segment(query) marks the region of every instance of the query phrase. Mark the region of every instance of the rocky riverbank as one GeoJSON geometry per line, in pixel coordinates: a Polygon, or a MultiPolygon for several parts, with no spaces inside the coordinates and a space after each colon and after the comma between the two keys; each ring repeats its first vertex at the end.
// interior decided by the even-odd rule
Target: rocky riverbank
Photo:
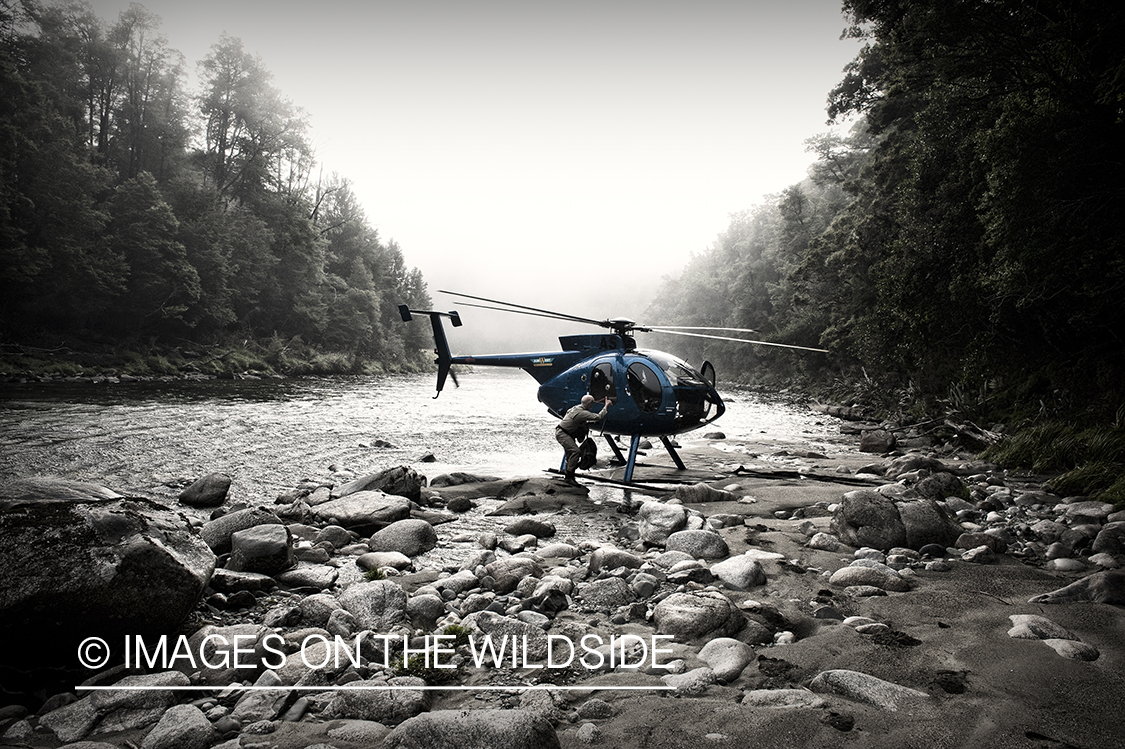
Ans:
{"type": "Polygon", "coordinates": [[[0,557],[7,579],[0,603],[8,689],[23,673],[30,684],[50,665],[70,668],[61,682],[30,695],[12,695],[0,714],[3,745],[106,747],[478,747],[884,746],[1101,747],[1116,741],[1124,672],[1125,518],[1107,505],[1046,494],[1038,484],[949,451],[819,454],[798,448],[766,454],[759,443],[715,437],[683,445],[689,471],[675,471],[655,460],[636,474],[643,485],[629,490],[587,479],[594,491],[573,490],[554,477],[426,476],[405,465],[330,486],[314,482],[294,488],[267,507],[228,504],[224,476],[206,477],[184,491],[177,508],[117,495],[102,487],[47,480],[18,481],[0,491],[0,557]],[[76,668],[75,653],[94,661],[101,653],[79,648],[95,635],[117,656],[94,668],[76,668]]]}

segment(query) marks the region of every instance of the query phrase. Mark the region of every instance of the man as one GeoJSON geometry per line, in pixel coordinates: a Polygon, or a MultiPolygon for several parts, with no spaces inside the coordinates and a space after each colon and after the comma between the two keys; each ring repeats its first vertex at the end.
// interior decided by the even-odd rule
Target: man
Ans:
{"type": "Polygon", "coordinates": [[[588,436],[589,424],[604,419],[611,401],[608,397],[604,400],[605,406],[600,412],[594,413],[590,409],[595,400],[592,395],[587,394],[582,397],[580,404],[569,409],[556,428],[556,439],[563,447],[566,455],[565,470],[565,483],[574,486],[581,486],[574,478],[579,459],[579,446],[588,436]]]}

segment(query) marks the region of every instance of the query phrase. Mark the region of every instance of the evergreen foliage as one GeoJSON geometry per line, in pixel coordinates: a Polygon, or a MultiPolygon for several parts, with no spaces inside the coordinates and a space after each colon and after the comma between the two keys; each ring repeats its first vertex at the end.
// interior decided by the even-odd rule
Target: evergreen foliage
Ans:
{"type": "Polygon", "coordinates": [[[1008,424],[1046,418],[1108,423],[1125,400],[1125,249],[1116,208],[1125,204],[1125,6],[1102,0],[1030,3],[1017,0],[845,0],[844,9],[854,23],[848,33],[869,42],[828,97],[830,118],[857,122],[847,137],[820,134],[807,142],[816,159],[807,181],[791,187],[752,212],[736,215],[709,252],[692,259],[680,278],[669,279],[649,315],[659,323],[756,328],[766,340],[826,347],[833,353],[825,358],[770,349],[731,353],[729,344],[697,344],[697,355],[715,359],[725,377],[778,383],[800,378],[823,385],[868,383],[890,408],[957,406],[1008,424]]]}
{"type": "Polygon", "coordinates": [[[0,281],[6,289],[0,303],[0,336],[13,341],[55,335],[124,341],[298,340],[314,351],[334,352],[354,370],[367,363],[395,369],[424,366],[429,343],[417,327],[397,324],[397,303],[429,307],[428,290],[419,272],[408,268],[399,247],[378,237],[343,177],[317,180],[305,115],[276,90],[262,61],[246,52],[239,40],[223,34],[199,66],[202,91],[194,95],[185,89],[183,56],[168,47],[155,16],[136,3],[108,25],[82,3],[47,5],[34,0],[0,0],[0,281]]]}

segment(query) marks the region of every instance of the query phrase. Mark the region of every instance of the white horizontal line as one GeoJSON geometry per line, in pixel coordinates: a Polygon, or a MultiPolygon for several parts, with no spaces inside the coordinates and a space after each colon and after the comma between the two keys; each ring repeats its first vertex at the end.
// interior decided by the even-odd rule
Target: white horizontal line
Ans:
{"type": "Polygon", "coordinates": [[[664,691],[677,689],[673,686],[612,686],[608,685],[584,686],[524,685],[468,686],[415,686],[369,685],[355,686],[347,684],[328,686],[248,686],[238,685],[216,686],[163,686],[145,685],[123,686],[110,685],[88,686],[76,686],[75,691],[222,691],[226,690],[247,691],[304,691],[321,692],[350,690],[355,691],[505,691],[514,690],[533,691],[537,690],[578,691],[607,691],[614,690],[643,691],[664,691]]]}

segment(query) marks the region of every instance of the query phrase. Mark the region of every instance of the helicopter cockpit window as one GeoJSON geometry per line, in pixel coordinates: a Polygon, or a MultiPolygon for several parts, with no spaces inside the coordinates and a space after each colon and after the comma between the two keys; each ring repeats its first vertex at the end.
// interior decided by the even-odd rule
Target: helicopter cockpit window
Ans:
{"type": "Polygon", "coordinates": [[[635,362],[627,368],[627,377],[629,390],[634,400],[641,411],[649,413],[657,411],[661,404],[663,389],[656,372],[643,362],[635,362]]]}
{"type": "Polygon", "coordinates": [[[685,362],[664,352],[646,350],[641,352],[660,367],[667,375],[670,381],[675,385],[704,385],[705,381],[701,374],[685,362]]]}
{"type": "Polygon", "coordinates": [[[595,400],[599,401],[608,397],[612,399],[616,399],[616,389],[613,382],[613,368],[611,362],[603,362],[595,367],[592,373],[590,383],[589,393],[595,400]]]}

